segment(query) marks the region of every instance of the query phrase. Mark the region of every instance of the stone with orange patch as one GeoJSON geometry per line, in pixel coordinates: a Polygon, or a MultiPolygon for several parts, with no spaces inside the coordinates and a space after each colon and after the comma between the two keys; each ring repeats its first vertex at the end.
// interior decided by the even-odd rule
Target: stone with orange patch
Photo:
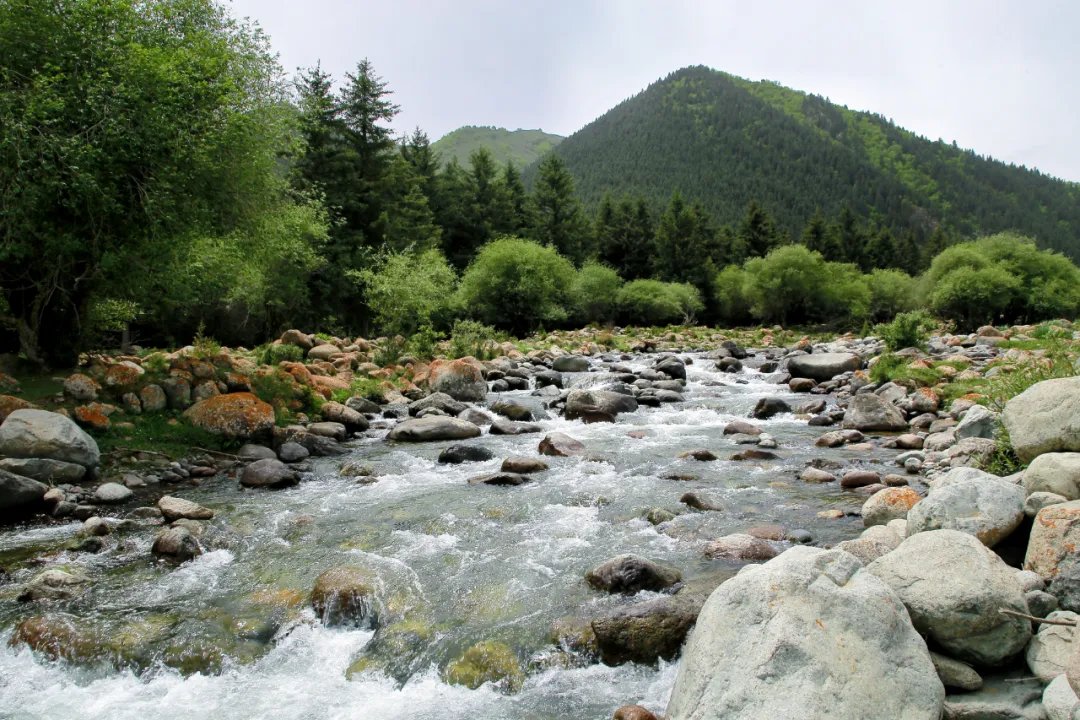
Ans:
{"type": "Polygon", "coordinates": [[[313,376],[308,367],[300,363],[292,362],[283,362],[279,364],[283,370],[293,377],[296,382],[303,386],[311,386],[313,376]]]}
{"type": "Polygon", "coordinates": [[[315,375],[312,378],[312,385],[318,393],[329,399],[335,390],[349,390],[350,386],[348,382],[336,377],[330,377],[315,375]]]}
{"type": "MultiPolygon", "coordinates": [[[[1028,543],[1024,564],[1024,569],[1036,572],[1051,584],[1062,573],[1072,576],[1080,569],[1080,557],[1077,552],[1080,548],[1080,500],[1047,506],[1039,511],[1034,521],[1028,543]]],[[[1051,594],[1057,594],[1051,589],[1051,594]]]]}
{"type": "Polygon", "coordinates": [[[13,412],[22,409],[37,409],[37,406],[22,399],[7,395],[0,395],[0,424],[13,412]]]}
{"type": "Polygon", "coordinates": [[[862,510],[863,521],[865,526],[885,525],[892,520],[906,518],[908,511],[923,498],[914,488],[906,487],[890,487],[879,491],[870,497],[864,504],[862,510]]]}
{"type": "Polygon", "coordinates": [[[191,407],[184,413],[184,417],[193,425],[213,434],[232,439],[247,439],[269,434],[274,426],[274,412],[272,406],[259,399],[251,393],[232,393],[209,398],[191,407]]]}
{"type": "Polygon", "coordinates": [[[74,420],[81,426],[88,429],[98,431],[104,431],[110,429],[111,423],[100,403],[92,403],[88,405],[79,406],[74,409],[74,420]]]}
{"type": "Polygon", "coordinates": [[[104,377],[104,385],[109,389],[119,393],[130,392],[138,389],[143,372],[138,369],[130,365],[122,364],[118,364],[109,367],[105,372],[104,377]]]}

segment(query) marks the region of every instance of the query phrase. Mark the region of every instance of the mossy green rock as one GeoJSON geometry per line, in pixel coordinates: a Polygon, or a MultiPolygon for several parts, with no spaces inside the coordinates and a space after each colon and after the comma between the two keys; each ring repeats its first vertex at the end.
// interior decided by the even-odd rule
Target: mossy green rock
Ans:
{"type": "Polygon", "coordinates": [[[507,691],[514,693],[519,691],[524,681],[524,675],[516,655],[511,648],[501,643],[485,641],[477,644],[465,651],[463,655],[448,666],[444,674],[445,681],[450,684],[462,685],[471,689],[476,689],[487,682],[502,683],[507,691]]]}

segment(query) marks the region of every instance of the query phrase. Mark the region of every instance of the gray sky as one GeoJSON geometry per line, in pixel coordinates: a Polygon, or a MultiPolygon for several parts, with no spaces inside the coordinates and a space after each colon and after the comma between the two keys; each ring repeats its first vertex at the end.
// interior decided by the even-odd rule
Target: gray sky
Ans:
{"type": "Polygon", "coordinates": [[[1080,52],[1080,3],[1073,0],[995,0],[876,2],[805,2],[589,0],[387,0],[232,0],[234,14],[256,19],[269,34],[287,72],[320,61],[338,79],[366,55],[389,84],[402,111],[394,126],[404,132],[419,124],[434,140],[461,125],[537,128],[567,136],[664,75],[685,66],[701,64],[755,80],[770,79],[793,88],[823,95],[852,108],[882,113],[900,125],[932,139],[941,138],[994,157],[1079,182],[1080,52]]]}

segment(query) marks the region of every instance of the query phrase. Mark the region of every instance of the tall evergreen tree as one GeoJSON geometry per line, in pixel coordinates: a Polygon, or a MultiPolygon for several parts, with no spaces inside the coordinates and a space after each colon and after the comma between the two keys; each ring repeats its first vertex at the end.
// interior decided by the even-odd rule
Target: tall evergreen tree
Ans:
{"type": "Polygon", "coordinates": [[[474,252],[472,217],[471,209],[469,203],[470,189],[467,174],[455,157],[451,158],[438,177],[438,191],[435,212],[436,221],[443,231],[441,239],[443,251],[448,261],[460,270],[468,266],[474,252]]]}
{"type": "Polygon", "coordinates": [[[563,256],[580,265],[591,254],[590,227],[580,203],[574,194],[574,178],[558,155],[552,151],[541,160],[532,197],[535,216],[534,238],[543,244],[555,247],[563,256]]]}
{"type": "Polygon", "coordinates": [[[875,269],[888,269],[896,267],[898,262],[898,252],[895,240],[890,230],[885,226],[873,233],[866,247],[866,251],[864,255],[864,271],[875,269]]]}
{"type": "Polygon", "coordinates": [[[422,191],[430,205],[434,206],[438,189],[437,175],[441,164],[441,154],[434,150],[426,133],[425,134],[418,126],[402,145],[401,152],[403,157],[409,164],[420,183],[422,191]]]}
{"type": "Polygon", "coordinates": [[[837,220],[830,228],[830,232],[841,252],[841,261],[855,264],[861,267],[864,261],[865,243],[865,235],[855,215],[849,207],[845,207],[841,212],[837,220]]]}
{"type": "Polygon", "coordinates": [[[612,205],[610,197],[603,203],[597,216],[595,234],[599,259],[617,271],[627,281],[652,277],[653,270],[653,258],[655,254],[655,231],[651,214],[646,201],[640,197],[633,199],[628,196],[621,199],[617,205],[612,205]]]}
{"type": "Polygon", "coordinates": [[[383,213],[378,223],[383,235],[382,248],[392,252],[402,252],[408,250],[418,253],[439,246],[441,230],[436,223],[434,214],[423,191],[422,177],[417,176],[411,165],[402,155],[392,161],[384,176],[381,184],[384,194],[382,201],[383,213]]]}
{"type": "Polygon", "coordinates": [[[918,275],[922,261],[921,252],[915,240],[914,232],[908,229],[899,240],[897,244],[897,260],[896,267],[913,276],[918,275]]]}
{"type": "Polygon", "coordinates": [[[814,214],[808,222],[803,232],[801,240],[802,244],[811,250],[820,253],[826,261],[838,261],[842,259],[842,253],[835,235],[829,232],[827,221],[817,208],[814,214]]]}
{"type": "Polygon", "coordinates": [[[755,201],[751,201],[748,206],[746,214],[743,219],[738,232],[739,237],[745,246],[748,257],[764,257],[771,250],[783,242],[782,237],[771,214],[755,201]]]}
{"type": "Polygon", "coordinates": [[[950,240],[943,227],[939,224],[924,245],[921,258],[921,265],[922,269],[929,268],[933,259],[950,245],[950,240]]]}
{"type": "Polygon", "coordinates": [[[522,233],[531,227],[532,221],[528,195],[523,182],[521,172],[513,161],[508,161],[503,168],[501,179],[502,193],[505,208],[503,215],[503,225],[497,229],[498,232],[509,235],[516,235],[522,233]]]}
{"type": "Polygon", "coordinates": [[[718,252],[715,230],[712,226],[711,218],[699,202],[688,208],[677,188],[657,225],[655,267],[657,277],[665,281],[689,283],[698,289],[706,306],[706,319],[713,319],[715,311],[715,279],[717,267],[713,257],[718,252]]]}

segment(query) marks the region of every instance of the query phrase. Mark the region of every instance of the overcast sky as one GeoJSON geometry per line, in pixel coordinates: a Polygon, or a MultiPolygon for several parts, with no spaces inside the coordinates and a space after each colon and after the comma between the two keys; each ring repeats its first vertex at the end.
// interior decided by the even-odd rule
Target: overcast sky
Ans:
{"type": "Polygon", "coordinates": [[[701,64],[752,79],[769,79],[800,90],[821,94],[849,107],[881,113],[900,125],[932,139],[955,140],[963,147],[1080,182],[1080,41],[1080,1],[998,0],[875,2],[732,2],[717,0],[535,0],[232,0],[234,14],[256,19],[269,34],[287,72],[319,61],[338,78],[367,56],[387,82],[402,110],[394,126],[404,132],[418,125],[434,139],[465,124],[537,129],[567,136],[664,75],[685,66],[701,64]]]}

